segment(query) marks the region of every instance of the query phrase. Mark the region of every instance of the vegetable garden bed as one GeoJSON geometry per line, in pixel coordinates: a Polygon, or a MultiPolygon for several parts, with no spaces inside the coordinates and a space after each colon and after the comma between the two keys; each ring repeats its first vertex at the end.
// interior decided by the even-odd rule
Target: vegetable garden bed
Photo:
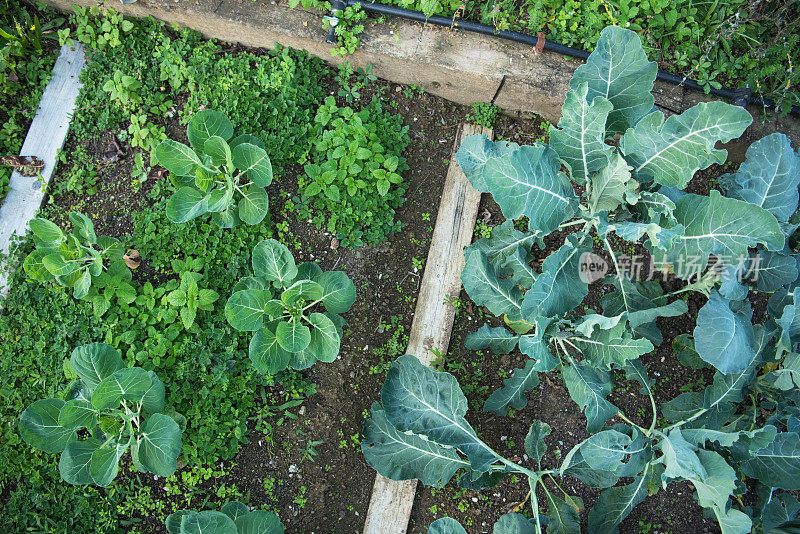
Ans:
{"type": "MultiPolygon", "coordinates": [[[[67,228],[68,212],[82,212],[93,221],[96,234],[119,238],[126,249],[136,249],[141,258],[131,280],[139,300],[128,305],[118,297],[101,317],[95,317],[93,304],[72,299],[72,290],[30,280],[21,267],[12,275],[12,288],[2,319],[4,388],[15,392],[11,402],[4,402],[5,429],[2,493],[4,530],[15,531],[35,524],[75,531],[162,531],[165,516],[180,507],[217,506],[236,497],[277,511],[290,532],[357,531],[363,522],[374,472],[366,466],[358,447],[360,424],[390,360],[404,349],[454,137],[468,110],[423,93],[421,88],[398,86],[377,80],[361,90],[360,99],[349,103],[343,95],[336,98],[339,108],[363,106],[379,93],[387,112],[401,113],[411,142],[404,154],[411,169],[404,172],[406,202],[397,214],[404,228],[383,244],[351,250],[298,214],[293,200],[303,167],[292,161],[275,168],[275,181],[268,187],[271,214],[260,225],[223,230],[207,222],[171,223],[164,214],[171,187],[167,173],[156,166],[143,175],[137,167],[148,167],[148,153],[130,145],[128,113],[137,108],[106,102],[104,62],[116,62],[113,48],[85,68],[86,87],[79,100],[70,133],[41,215],[67,228]],[[168,480],[137,473],[126,456],[116,481],[106,489],[64,487],[57,471],[58,457],[35,452],[19,438],[16,422],[22,409],[36,399],[59,394],[69,382],[62,363],[76,345],[100,340],[118,347],[128,363],[155,370],[166,382],[167,400],[188,418],[179,472],[168,480]],[[224,306],[234,284],[249,267],[251,250],[259,240],[272,237],[288,245],[297,262],[317,261],[324,270],[343,270],[355,283],[359,299],[345,317],[348,322],[339,359],[319,373],[319,367],[262,378],[247,363],[248,334],[235,334],[224,318],[224,306]],[[212,312],[199,311],[193,329],[185,332],[179,316],[169,325],[135,312],[136,307],[161,309],[159,288],[178,278],[173,269],[188,257],[197,262],[190,269],[204,274],[201,286],[221,294],[212,312]]],[[[186,128],[177,113],[186,101],[187,93],[177,93],[165,119],[150,118],[154,130],[163,129],[169,137],[186,143],[186,128]]],[[[302,68],[317,69],[321,86],[310,120],[326,94],[336,94],[339,88],[329,69],[293,53],[302,68]]],[[[134,30],[125,43],[143,47],[143,34],[159,39],[168,34],[177,47],[185,40],[153,23],[134,30]]],[[[503,117],[501,127],[517,140],[541,134],[537,122],[517,123],[503,117]]],[[[226,47],[213,54],[214,60],[252,53],[268,62],[262,51],[226,47]]],[[[24,255],[31,245],[23,243],[17,253],[24,255]]],[[[145,86],[163,81],[142,79],[145,86]]]]}
{"type": "MultiPolygon", "coordinates": [[[[369,73],[335,72],[303,53],[279,48],[271,52],[203,41],[195,32],[77,10],[74,36],[93,48],[67,143],[44,206],[31,239],[21,241],[15,253],[21,261],[0,319],[3,443],[0,453],[0,522],[4,531],[165,532],[165,518],[181,509],[220,510],[228,500],[275,512],[290,533],[360,532],[376,471],[431,483],[449,479],[460,467],[463,477],[438,489],[420,486],[408,532],[423,533],[443,515],[457,520],[470,532],[510,532],[494,521],[516,522],[524,534],[548,522],[547,531],[705,532],[720,528],[695,501],[695,487],[708,488],[701,498],[731,532],[745,532],[744,510],[759,510],[773,493],[776,500],[755,525],[797,514],[791,494],[756,490],[756,480],[794,489],[793,474],[800,472],[796,370],[793,289],[798,275],[793,249],[783,247],[797,207],[798,153],[773,138],[787,169],[777,205],[754,206],[746,177],[759,173],[757,145],[744,172],[718,159],[712,145],[739,135],[749,121],[747,113],[728,105],[704,104],[685,115],[719,123],[716,137],[698,142],[692,159],[674,170],[638,161],[641,184],[632,179],[620,152],[633,161],[649,140],[689,150],[667,136],[682,132],[676,116],[660,131],[645,82],[655,73],[632,33],[609,29],[605,46],[634,52],[624,68],[636,70],[633,93],[598,90],[595,81],[608,74],[596,60],[578,71],[558,130],[537,119],[513,120],[486,106],[469,110],[410,88],[371,78],[369,73]],[[450,377],[403,356],[457,126],[466,119],[493,125],[496,143],[470,136],[455,158],[484,196],[462,279],[467,290],[448,299],[457,314],[450,348],[433,366],[456,377],[465,396],[462,404],[450,377]],[[621,279],[618,258],[639,256],[645,278],[659,243],[700,239],[696,213],[718,218],[734,212],[744,217],[741,242],[718,241],[731,248],[773,253],[767,280],[718,287],[712,278],[694,279],[694,292],[683,292],[687,282],[664,274],[643,285],[621,279]],[[407,440],[404,429],[420,434],[454,464],[420,473],[398,453],[378,457],[380,432],[407,440]],[[441,434],[411,399],[396,400],[411,391],[467,416],[483,443],[441,434]],[[137,446],[87,469],[76,468],[79,447],[104,448],[98,436],[126,435],[126,425],[137,446]],[[754,385],[742,407],[707,414],[720,385],[745,375],[754,385]],[[64,399],[109,412],[75,433],[62,409],[64,399]],[[502,177],[558,193],[550,203],[535,196],[516,204],[502,177]],[[748,458],[771,446],[764,436],[789,444],[779,470],[748,458]],[[69,262],[92,247],[112,259],[94,272],[95,256],[74,277],[69,262]],[[592,261],[613,275],[588,285],[577,271],[592,261]],[[573,145],[579,117],[594,124],[582,146],[573,145]],[[594,386],[580,389],[574,374],[589,370],[597,375],[594,386]],[[721,333],[735,339],[729,352],[706,342],[721,333]],[[566,269],[576,276],[542,289],[542,281],[566,269]],[[57,408],[58,440],[41,430],[57,408]],[[150,444],[159,437],[180,456],[158,454],[150,444]],[[86,363],[111,362],[93,382],[86,363]],[[145,399],[160,381],[166,403],[145,399]],[[737,458],[737,472],[718,463],[723,456],[737,458]],[[665,429],[683,425],[692,443],[665,429]],[[145,386],[120,386],[117,397],[108,378],[145,386]],[[332,283],[348,296],[328,300],[332,283]],[[538,465],[549,473],[526,485],[538,465]],[[544,295],[530,314],[529,295],[544,295]],[[745,331],[718,328],[727,319],[745,331]],[[580,248],[591,261],[570,260],[580,248]],[[611,511],[627,498],[617,521],[611,511]],[[720,198],[719,191],[750,201],[720,198]],[[543,515],[531,513],[537,498],[543,515]],[[704,413],[680,420],[694,408],[704,413]]],[[[170,533],[180,527],[180,516],[171,516],[170,533]]]]}

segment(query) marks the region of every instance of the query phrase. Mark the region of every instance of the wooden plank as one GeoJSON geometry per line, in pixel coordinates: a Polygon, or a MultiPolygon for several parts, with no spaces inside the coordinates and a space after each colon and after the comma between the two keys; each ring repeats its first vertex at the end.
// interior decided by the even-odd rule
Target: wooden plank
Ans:
{"type": "MultiPolygon", "coordinates": [[[[456,138],[426,263],[406,353],[416,355],[423,364],[430,365],[435,359],[434,350],[442,354],[447,352],[455,315],[455,308],[446,302],[448,298],[459,296],[461,287],[460,275],[465,263],[463,248],[471,243],[480,201],[480,193],[473,188],[453,156],[465,137],[475,133],[482,133],[492,138],[492,129],[466,124],[456,138]]],[[[364,534],[402,534],[406,532],[412,508],[417,484],[416,480],[392,481],[377,474],[365,522],[364,534]]]]}
{"type": "MultiPolygon", "coordinates": [[[[66,45],[62,47],[53,69],[53,75],[42,96],[37,113],[32,122],[19,155],[26,156],[36,156],[45,163],[39,177],[25,177],[14,171],[10,179],[10,190],[0,206],[0,253],[8,254],[12,236],[24,236],[29,223],[36,215],[44,197],[46,187],[56,167],[58,150],[63,146],[81,85],[78,78],[85,61],[84,49],[79,43],[72,47],[66,45]]],[[[0,273],[0,297],[7,294],[8,273],[0,273]]]]}

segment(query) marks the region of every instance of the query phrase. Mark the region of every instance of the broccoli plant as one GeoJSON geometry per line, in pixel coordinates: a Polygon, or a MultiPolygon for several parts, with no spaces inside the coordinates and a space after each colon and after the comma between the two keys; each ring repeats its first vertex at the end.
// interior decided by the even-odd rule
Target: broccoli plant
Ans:
{"type": "MultiPolygon", "coordinates": [[[[685,393],[663,407],[664,416],[672,423],[659,428],[641,426],[629,421],[604,428],[576,445],[557,466],[542,466],[550,425],[537,421],[532,424],[523,445],[533,467],[525,467],[503,457],[481,439],[466,419],[467,401],[454,376],[425,366],[413,355],[403,355],[394,362],[381,389],[381,403],[374,403],[362,431],[361,448],[367,462],[382,475],[393,480],[419,479],[424,484],[441,487],[458,474],[458,485],[468,490],[492,487],[510,473],[527,477],[533,516],[532,521],[516,513],[501,517],[493,532],[540,533],[545,523],[549,531],[580,533],[580,499],[565,492],[564,476],[574,477],[593,488],[604,488],[588,517],[589,532],[617,532],[617,526],[647,494],[676,481],[688,481],[694,486],[699,504],[714,514],[725,532],[750,532],[754,524],[776,526],[795,517],[800,505],[792,495],[779,489],[800,490],[800,424],[797,408],[786,409],[785,391],[774,384],[779,380],[786,387],[786,375],[796,361],[754,379],[755,374],[776,346],[763,329],[759,329],[759,355],[747,371],[730,376],[717,372],[712,385],[703,393],[685,393]],[[760,507],[741,510],[731,504],[732,496],[740,496],[746,488],[738,481],[746,476],[759,482],[760,507]],[[754,424],[761,408],[753,403],[757,396],[775,412],[761,424],[754,424]],[[780,511],[789,516],[775,523],[780,511]],[[616,485],[625,476],[628,483],[616,485]]],[[[642,374],[642,391],[652,398],[652,381],[642,374]]],[[[786,388],[797,393],[797,385],[786,388]]]]}
{"type": "Polygon", "coordinates": [[[23,266],[26,274],[35,280],[42,282],[54,281],[65,287],[72,288],[74,297],[92,302],[95,315],[102,316],[115,298],[126,303],[132,302],[136,296],[134,287],[129,283],[132,277],[124,259],[124,248],[118,239],[96,235],[92,221],[82,213],[70,212],[69,218],[73,225],[72,233],[66,233],[55,223],[39,217],[30,221],[35,249],[25,258],[23,266]]]}
{"type": "Polygon", "coordinates": [[[169,515],[166,520],[165,525],[169,534],[193,534],[197,533],[220,534],[247,534],[251,533],[266,534],[283,534],[284,526],[276,515],[270,512],[258,510],[252,511],[243,503],[236,501],[226,503],[219,511],[204,511],[198,512],[184,509],[169,515]]]}
{"type": "Polygon", "coordinates": [[[107,487],[116,477],[120,460],[129,448],[133,464],[139,472],[168,476],[175,472],[182,444],[180,427],[176,420],[186,421],[179,414],[165,415],[165,386],[154,372],[135,367],[125,367],[118,351],[103,343],[92,343],[74,348],[69,361],[69,368],[79,377],[70,386],[66,399],[54,398],[37,400],[22,412],[19,424],[20,434],[29,445],[48,453],[60,453],[59,472],[64,481],[76,485],[94,484],[107,487]]]}
{"type": "Polygon", "coordinates": [[[211,221],[222,228],[232,228],[242,221],[251,225],[259,224],[267,215],[269,203],[265,187],[271,183],[273,178],[272,165],[261,140],[252,135],[244,134],[233,139],[233,125],[225,114],[212,110],[203,110],[193,115],[187,127],[187,136],[191,147],[170,139],[161,142],[155,152],[158,162],[170,172],[170,179],[177,189],[166,205],[166,215],[172,222],[183,223],[208,213],[212,214],[211,221]]]}
{"type": "MultiPolygon", "coordinates": [[[[463,469],[459,483],[466,488],[490,487],[509,471],[529,476],[535,530],[541,531],[536,488],[545,493],[551,529],[578,532],[577,513],[566,494],[556,497],[540,481],[570,475],[603,490],[588,517],[590,532],[615,532],[619,524],[647,494],[676,481],[690,481],[700,505],[717,518],[724,532],[749,532],[754,527],[776,526],[779,508],[790,521],[797,513],[794,497],[780,491],[800,489],[800,372],[797,344],[800,339],[800,286],[797,257],[787,244],[798,226],[799,157],[783,134],[773,134],[752,145],[740,170],[719,180],[725,195],[713,188],[707,196],[683,192],[696,171],[727,160],[727,152],[714,146],[740,136],[753,119],[745,109],[719,102],[702,103],[668,119],[654,107],[651,91],[658,67],[647,59],[636,33],[613,26],[604,30],[594,52],[572,78],[558,126],[551,128],[549,145],[524,146],[470,135],[455,157],[475,189],[491,194],[508,220],[466,249],[462,282],[471,299],[503,319],[506,327],[483,326],[466,337],[466,347],[507,354],[517,348],[530,359],[489,396],[483,409],[501,414],[526,406],[525,392],[539,384],[538,372],[556,372],[587,419],[588,438],[571,450],[561,465],[529,472],[502,459],[481,441],[464,419],[466,404],[453,379],[418,365],[412,357],[402,357],[388,374],[379,404],[365,427],[364,453],[369,463],[389,479],[416,478],[438,486],[463,469]],[[691,291],[707,297],[692,333],[675,340],[681,362],[714,369],[714,381],[703,393],[690,392],[657,406],[652,381],[640,358],[664,341],[655,319],[685,315],[688,306],[677,295],[691,291]],[[639,384],[652,409],[645,421],[625,413],[607,399],[614,386],[612,370],[639,384]],[[638,279],[631,259],[617,254],[611,243],[643,244],[651,269],[687,281],[676,291],[665,293],[658,278],[638,279]],[[749,291],[772,292],[764,324],[753,325],[749,291]],[[531,265],[533,247],[557,231],[562,244],[537,267],[531,265]],[[600,309],[578,312],[592,281],[614,286],[599,298],[600,309]],[[749,490],[742,480],[749,480],[757,495],[755,507],[744,508],[740,497],[749,490]],[[623,423],[608,425],[613,416],[623,423]]],[[[533,424],[532,434],[542,435],[541,423],[533,424]]]]}
{"type": "Polygon", "coordinates": [[[332,362],[338,355],[345,321],[339,314],[347,312],[355,301],[356,293],[353,282],[341,271],[323,271],[316,263],[306,262],[297,266],[291,253],[284,245],[270,238],[257,244],[253,251],[252,264],[255,276],[248,276],[238,282],[226,304],[225,311],[228,322],[237,330],[254,332],[249,348],[249,357],[258,372],[274,374],[289,367],[298,370],[306,369],[317,361],[332,362]]]}

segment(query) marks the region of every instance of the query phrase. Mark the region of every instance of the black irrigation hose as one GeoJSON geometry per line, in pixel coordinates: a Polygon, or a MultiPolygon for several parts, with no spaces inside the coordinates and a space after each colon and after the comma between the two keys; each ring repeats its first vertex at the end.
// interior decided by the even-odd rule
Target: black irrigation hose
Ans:
{"type": "MultiPolygon", "coordinates": [[[[494,36],[535,47],[540,40],[536,37],[513,31],[499,30],[484,24],[438,16],[427,16],[423,13],[393,6],[359,0],[333,0],[332,5],[332,13],[334,18],[347,7],[359,5],[364,11],[380,15],[392,16],[435,25],[454,28],[485,35],[494,36]]],[[[749,88],[735,89],[710,87],[709,94],[730,100],[734,105],[745,106],[752,104],[761,104],[774,110],[776,106],[773,100],[754,95],[749,88]]],[[[545,39],[544,50],[579,59],[585,61],[591,53],[545,39]]],[[[657,76],[658,80],[704,92],[704,87],[694,80],[675,75],[659,70],[657,76]]],[[[335,28],[331,26],[326,42],[336,43],[335,28]]],[[[800,107],[792,106],[791,113],[800,116],[800,107]]]]}

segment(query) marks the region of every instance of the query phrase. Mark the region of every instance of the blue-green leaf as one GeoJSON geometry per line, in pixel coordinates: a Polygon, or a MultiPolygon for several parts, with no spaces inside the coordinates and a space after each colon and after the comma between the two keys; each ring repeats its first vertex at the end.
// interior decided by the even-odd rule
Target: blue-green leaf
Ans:
{"type": "Polygon", "coordinates": [[[516,219],[524,215],[529,218],[529,230],[534,231],[541,231],[546,234],[556,230],[561,223],[571,218],[574,212],[577,198],[567,177],[561,172],[557,153],[550,147],[538,144],[531,146],[523,146],[511,153],[497,158],[492,158],[487,162],[484,175],[489,191],[507,219],[516,219]]]}
{"type": "Polygon", "coordinates": [[[249,143],[241,143],[233,148],[232,156],[235,167],[243,173],[246,173],[247,177],[257,187],[262,188],[270,185],[273,179],[273,171],[270,159],[267,153],[264,149],[249,143]]]}
{"type": "Polygon", "coordinates": [[[286,246],[273,239],[267,239],[259,242],[253,250],[252,262],[255,275],[270,281],[274,281],[280,283],[283,287],[287,287],[297,276],[297,268],[293,256],[286,246]]]}
{"type": "Polygon", "coordinates": [[[458,469],[469,468],[470,463],[460,458],[455,449],[444,447],[413,433],[399,432],[386,418],[385,413],[378,403],[373,403],[370,417],[366,419],[362,430],[361,449],[368,464],[382,475],[392,480],[407,480],[416,478],[426,485],[442,487],[451,479],[458,469]]]}
{"type": "Polygon", "coordinates": [[[591,102],[587,100],[589,89],[588,83],[584,82],[567,92],[558,127],[550,126],[550,146],[558,153],[559,157],[569,165],[572,179],[583,184],[591,175],[605,166],[613,149],[605,143],[607,118],[613,107],[612,102],[601,96],[596,96],[591,102]]]}
{"type": "Polygon", "coordinates": [[[150,416],[145,423],[142,433],[137,438],[136,444],[138,460],[148,471],[161,476],[171,476],[177,468],[177,459],[181,449],[182,442],[180,428],[173,418],[163,414],[156,413],[150,416]]]}
{"type": "Polygon", "coordinates": [[[208,196],[200,190],[193,187],[185,186],[176,191],[167,203],[166,210],[166,214],[170,221],[177,223],[183,223],[195,218],[208,212],[208,196]]]}
{"type": "Polygon", "coordinates": [[[717,190],[711,190],[708,197],[691,194],[687,194],[678,199],[674,214],[678,222],[685,227],[685,235],[677,237],[672,249],[666,253],[660,250],[652,250],[654,261],[673,264],[677,276],[687,279],[697,274],[706,268],[709,254],[713,254],[727,263],[736,263],[748,257],[748,247],[754,247],[760,243],[770,250],[783,250],[785,238],[780,226],[774,216],[762,208],[746,202],[721,196],[717,190]]]}
{"type": "Polygon", "coordinates": [[[712,291],[708,302],[703,306],[698,314],[696,326],[693,332],[696,350],[701,358],[712,365],[723,374],[739,373],[747,368],[755,357],[754,345],[754,332],[752,324],[752,311],[748,305],[737,313],[732,310],[729,302],[722,298],[717,291],[712,291]]]}
{"type": "Polygon", "coordinates": [[[478,192],[490,192],[484,178],[486,162],[491,158],[501,157],[518,149],[519,145],[505,141],[492,142],[483,134],[474,134],[466,137],[456,153],[455,158],[467,178],[478,192]]]}
{"type": "Polygon", "coordinates": [[[551,434],[551,427],[546,423],[539,421],[535,421],[531,426],[526,436],[524,443],[525,451],[531,459],[535,460],[539,465],[547,449],[545,438],[551,434]]]}
{"type": "Polygon", "coordinates": [[[591,433],[599,431],[608,419],[616,414],[619,409],[604,398],[613,391],[613,383],[609,372],[579,362],[562,368],[562,378],[571,398],[575,401],[587,417],[587,431],[591,433]]]}
{"type": "Polygon", "coordinates": [[[489,348],[494,354],[507,354],[514,350],[519,340],[519,336],[502,327],[491,327],[485,324],[475,332],[471,332],[465,337],[464,346],[469,350],[479,350],[489,348]]]}
{"type": "Polygon", "coordinates": [[[19,425],[20,433],[25,441],[30,445],[47,453],[54,453],[63,451],[69,442],[76,438],[76,426],[65,426],[59,423],[59,414],[65,404],[64,400],[52,398],[37,400],[25,409],[21,415],[19,425]]]}
{"type": "Polygon", "coordinates": [[[202,110],[195,113],[192,117],[187,128],[187,136],[192,147],[198,151],[202,151],[204,147],[206,140],[213,136],[218,136],[227,142],[233,135],[233,124],[224,113],[213,110],[202,110]]]}
{"type": "Polygon", "coordinates": [[[636,505],[643,501],[647,494],[646,484],[647,476],[637,476],[631,484],[610,488],[603,491],[598,498],[588,517],[589,531],[595,534],[617,534],[619,531],[617,527],[630,513],[636,505]]]}
{"type": "Polygon", "coordinates": [[[526,391],[535,387],[539,384],[538,374],[535,368],[536,360],[528,360],[523,368],[515,370],[512,376],[504,380],[504,386],[491,394],[486,401],[483,407],[484,411],[489,411],[497,413],[499,415],[507,415],[509,405],[515,409],[520,409],[527,405],[527,400],[525,396],[526,391]]]}
{"type": "Polygon", "coordinates": [[[438,519],[431,524],[426,534],[467,534],[465,529],[454,519],[448,517],[444,517],[438,519]]]}
{"type": "Polygon", "coordinates": [[[388,372],[382,390],[382,402],[386,416],[390,423],[401,432],[411,432],[425,436],[431,441],[443,445],[457,448],[467,456],[474,471],[482,472],[497,458],[494,452],[479,439],[474,430],[464,417],[467,410],[467,401],[456,380],[451,374],[437,371],[420,363],[414,355],[403,355],[396,360],[388,372]]]}
{"type": "Polygon", "coordinates": [[[745,108],[718,101],[696,104],[679,115],[671,115],[666,121],[663,112],[655,111],[645,116],[634,126],[626,131],[619,143],[620,150],[634,168],[637,178],[641,181],[653,180],[658,184],[684,189],[697,170],[706,168],[715,163],[722,164],[727,160],[727,150],[713,148],[718,141],[727,142],[739,137],[752,122],[752,116],[745,108]]]}
{"type": "Polygon", "coordinates": [[[786,432],[777,434],[772,442],[762,449],[755,453],[755,457],[742,464],[742,470],[749,476],[768,486],[789,490],[800,490],[800,437],[795,433],[786,432]]]}
{"type": "Polygon", "coordinates": [[[473,301],[480,306],[485,306],[495,315],[501,315],[506,314],[512,321],[522,319],[521,311],[523,296],[519,288],[510,280],[499,278],[495,268],[489,262],[483,254],[473,253],[468,256],[464,267],[461,273],[461,279],[465,290],[473,301]]]}
{"type": "Polygon", "coordinates": [[[555,252],[546,258],[542,265],[542,272],[537,278],[532,288],[525,293],[521,308],[522,316],[531,323],[538,317],[557,317],[577,307],[588,294],[588,285],[579,278],[581,255],[592,250],[584,245],[579,245],[577,239],[572,236],[568,236],[563,245],[555,252]]]}
{"type": "Polygon", "coordinates": [[[95,342],[76,347],[72,352],[70,358],[70,365],[81,380],[83,385],[91,392],[99,383],[117,371],[123,368],[123,362],[120,353],[114,348],[104,343],[95,342]]]}
{"type": "Polygon", "coordinates": [[[780,221],[788,221],[797,208],[799,199],[798,188],[800,184],[800,154],[792,150],[790,138],[780,133],[774,133],[762,138],[755,142],[748,148],[745,161],[734,174],[720,177],[720,182],[725,185],[729,196],[760,206],[770,212],[780,221]]]}
{"type": "Polygon", "coordinates": [[[652,110],[655,100],[651,93],[657,73],[657,63],[649,61],[643,49],[640,37],[635,32],[615,26],[609,26],[602,31],[595,49],[584,64],[577,68],[570,82],[570,87],[575,90],[585,83],[588,85],[587,101],[592,102],[597,97],[602,97],[610,101],[613,106],[606,123],[607,137],[624,132],[652,110]]]}

